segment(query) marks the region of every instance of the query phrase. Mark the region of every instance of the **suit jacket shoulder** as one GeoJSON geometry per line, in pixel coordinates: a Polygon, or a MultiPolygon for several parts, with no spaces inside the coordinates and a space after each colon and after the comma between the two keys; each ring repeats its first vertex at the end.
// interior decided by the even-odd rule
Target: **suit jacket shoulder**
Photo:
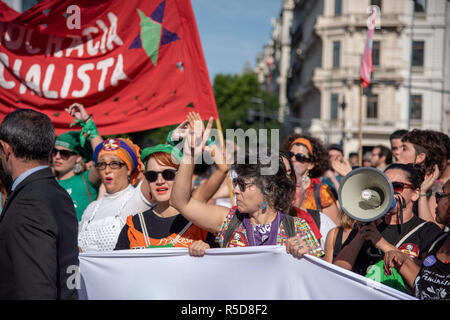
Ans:
{"type": "Polygon", "coordinates": [[[0,283],[0,299],[67,299],[77,297],[76,290],[67,288],[67,269],[73,265],[78,265],[78,255],[77,238],[78,228],[75,210],[71,198],[67,193],[56,181],[50,169],[43,169],[32,174],[19,184],[13,192],[9,195],[0,219],[0,283]]]}

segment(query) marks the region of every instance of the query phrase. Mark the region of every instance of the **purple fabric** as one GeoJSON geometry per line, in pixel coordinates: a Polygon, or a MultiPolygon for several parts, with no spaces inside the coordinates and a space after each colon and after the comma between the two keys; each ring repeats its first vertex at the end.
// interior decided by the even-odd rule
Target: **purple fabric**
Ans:
{"type": "Polygon", "coordinates": [[[249,246],[274,245],[276,245],[276,241],[278,233],[278,229],[284,217],[284,213],[278,212],[276,217],[271,224],[264,225],[262,224],[256,225],[252,225],[248,216],[244,217],[243,224],[246,230],[249,246]]]}

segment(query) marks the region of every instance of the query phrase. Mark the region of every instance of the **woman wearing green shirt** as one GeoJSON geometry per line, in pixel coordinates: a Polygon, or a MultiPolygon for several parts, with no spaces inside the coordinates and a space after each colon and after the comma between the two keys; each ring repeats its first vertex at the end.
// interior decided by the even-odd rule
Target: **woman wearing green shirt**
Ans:
{"type": "Polygon", "coordinates": [[[92,150],[103,141],[96,129],[93,121],[81,104],[72,104],[66,111],[74,117],[76,122],[84,128],[80,131],[69,131],[59,135],[56,139],[54,148],[52,151],[52,163],[56,178],[59,183],[70,195],[74,203],[78,221],[80,221],[84,211],[91,201],[96,201],[98,194],[98,189],[101,183],[100,177],[95,168],[85,171],[83,164],[92,158],[92,150]]]}

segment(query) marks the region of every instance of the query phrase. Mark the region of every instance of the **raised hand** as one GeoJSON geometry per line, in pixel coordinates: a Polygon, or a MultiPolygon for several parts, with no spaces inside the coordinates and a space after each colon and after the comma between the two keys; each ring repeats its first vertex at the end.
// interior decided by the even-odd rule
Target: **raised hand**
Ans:
{"type": "Polygon", "coordinates": [[[89,120],[89,116],[85,108],[82,104],[77,103],[73,103],[73,104],[68,107],[70,108],[65,108],[65,111],[68,113],[77,120],[84,122],[88,121],[89,120]]]}
{"type": "Polygon", "coordinates": [[[436,166],[435,164],[433,173],[429,174],[426,174],[423,182],[420,189],[421,193],[425,193],[431,188],[435,181],[439,176],[439,169],[437,164],[436,166]]]}
{"type": "Polygon", "coordinates": [[[331,166],[335,172],[336,172],[343,177],[347,175],[352,169],[352,168],[349,162],[345,159],[344,159],[341,161],[340,161],[336,158],[330,160],[331,166]]]}

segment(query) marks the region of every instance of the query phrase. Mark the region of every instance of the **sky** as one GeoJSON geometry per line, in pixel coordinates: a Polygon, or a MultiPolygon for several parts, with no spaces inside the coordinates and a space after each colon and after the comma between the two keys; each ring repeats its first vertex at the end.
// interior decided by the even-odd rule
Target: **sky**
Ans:
{"type": "Polygon", "coordinates": [[[271,37],[272,26],[271,25],[271,17],[277,17],[280,13],[282,0],[191,0],[192,5],[196,19],[204,54],[211,80],[212,82],[215,75],[220,73],[225,74],[237,74],[242,72],[246,62],[249,62],[251,67],[255,67],[256,57],[258,52],[262,52],[263,46],[268,43],[271,37]]]}

